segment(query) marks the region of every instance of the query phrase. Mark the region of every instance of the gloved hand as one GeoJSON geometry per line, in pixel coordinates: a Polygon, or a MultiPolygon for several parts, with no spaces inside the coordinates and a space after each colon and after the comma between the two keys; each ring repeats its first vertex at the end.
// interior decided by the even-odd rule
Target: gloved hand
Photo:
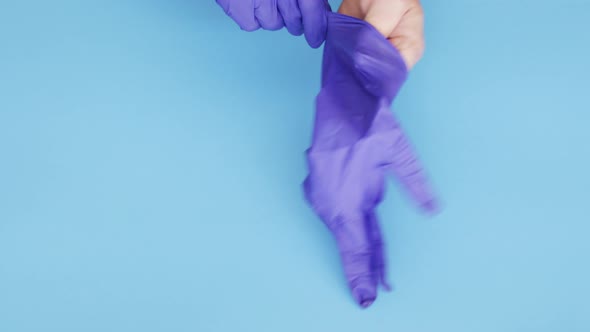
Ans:
{"type": "Polygon", "coordinates": [[[369,23],[355,18],[331,12],[328,16],[328,29],[323,60],[322,87],[316,102],[316,115],[312,146],[307,151],[309,174],[304,183],[305,197],[333,234],[338,245],[346,277],[354,298],[361,307],[367,307],[375,300],[379,283],[389,290],[385,274],[385,262],[382,240],[375,209],[382,199],[386,174],[394,174],[422,209],[433,213],[437,206],[422,169],[405,135],[389,108],[407,76],[407,68],[399,52],[369,23]]]}
{"type": "Polygon", "coordinates": [[[298,36],[304,33],[307,41],[311,47],[317,48],[325,41],[327,22],[327,13],[331,11],[330,6],[327,0],[215,0],[222,7],[226,14],[232,18],[243,30],[252,31],[262,28],[266,30],[276,30],[286,27],[291,34],[298,36]]]}

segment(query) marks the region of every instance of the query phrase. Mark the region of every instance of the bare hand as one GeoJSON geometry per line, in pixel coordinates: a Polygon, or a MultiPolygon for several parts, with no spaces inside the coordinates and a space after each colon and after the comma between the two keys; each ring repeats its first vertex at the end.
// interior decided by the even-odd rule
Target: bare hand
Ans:
{"type": "Polygon", "coordinates": [[[405,60],[408,69],[411,69],[421,58],[425,48],[424,37],[424,14],[419,0],[344,0],[339,10],[340,13],[358,18],[366,21],[372,25],[390,41],[397,49],[405,60]]]}

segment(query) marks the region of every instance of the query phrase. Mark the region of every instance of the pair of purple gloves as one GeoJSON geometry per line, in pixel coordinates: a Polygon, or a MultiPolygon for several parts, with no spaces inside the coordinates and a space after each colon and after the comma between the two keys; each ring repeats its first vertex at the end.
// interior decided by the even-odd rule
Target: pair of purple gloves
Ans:
{"type": "MultiPolygon", "coordinates": [[[[351,17],[331,12],[327,6],[317,7],[325,19],[325,24],[312,25],[310,35],[321,36],[326,30],[322,75],[322,88],[317,98],[315,123],[312,146],[307,151],[309,174],[304,183],[305,195],[310,204],[333,234],[338,246],[346,277],[354,299],[361,307],[368,307],[376,299],[378,287],[390,288],[387,282],[383,243],[376,212],[377,205],[382,201],[387,174],[394,174],[422,210],[435,213],[437,204],[426,178],[406,136],[390,109],[391,105],[407,76],[407,68],[399,52],[376,30],[367,22],[351,17]]],[[[253,20],[263,27],[271,19],[261,14],[270,12],[283,17],[300,17],[302,13],[287,13],[284,9],[259,11],[262,6],[257,7],[231,6],[235,3],[265,3],[280,4],[282,0],[217,0],[238,23],[253,20]]],[[[324,0],[299,0],[300,8],[307,8],[300,3],[318,3],[324,0]]],[[[303,19],[303,30],[308,31],[303,19]]]]}

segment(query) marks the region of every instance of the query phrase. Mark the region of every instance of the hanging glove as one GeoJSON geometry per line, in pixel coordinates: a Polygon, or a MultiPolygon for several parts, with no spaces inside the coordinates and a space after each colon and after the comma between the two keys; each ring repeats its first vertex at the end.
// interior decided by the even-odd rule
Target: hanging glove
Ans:
{"type": "Polygon", "coordinates": [[[331,11],[330,6],[327,0],[215,0],[222,7],[226,14],[232,18],[243,30],[252,31],[262,28],[266,30],[278,30],[284,27],[292,34],[298,36],[304,33],[307,41],[311,47],[317,48],[324,42],[326,34],[327,20],[326,14],[331,11]]]}
{"type": "Polygon", "coordinates": [[[381,34],[365,21],[335,13],[329,13],[327,35],[323,58],[322,87],[316,101],[316,114],[312,145],[307,151],[309,174],[304,183],[304,189],[307,200],[332,233],[338,246],[346,277],[354,299],[361,307],[367,307],[375,300],[379,284],[388,290],[383,243],[375,209],[382,199],[386,174],[394,174],[422,210],[435,212],[437,205],[421,167],[402,129],[389,108],[407,76],[406,66],[400,54],[381,34]]]}

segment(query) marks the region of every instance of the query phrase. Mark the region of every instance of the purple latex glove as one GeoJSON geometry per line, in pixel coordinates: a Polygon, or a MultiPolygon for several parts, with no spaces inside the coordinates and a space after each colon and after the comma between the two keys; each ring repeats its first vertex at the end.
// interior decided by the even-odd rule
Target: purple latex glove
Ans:
{"type": "Polygon", "coordinates": [[[419,206],[427,212],[436,211],[436,203],[421,167],[405,135],[390,109],[392,103],[407,76],[407,70],[404,61],[398,51],[376,30],[369,24],[356,18],[334,13],[328,13],[328,29],[324,52],[322,79],[322,87],[317,99],[315,125],[312,146],[307,152],[309,175],[304,183],[306,197],[316,212],[334,235],[339,249],[346,277],[354,298],[361,307],[367,307],[375,300],[379,283],[386,289],[390,288],[386,280],[383,244],[375,209],[382,200],[386,175],[394,174],[419,206]]]}
{"type": "Polygon", "coordinates": [[[276,30],[286,27],[291,34],[298,36],[304,33],[307,41],[311,47],[316,48],[320,46],[325,40],[327,24],[327,19],[326,14],[331,10],[327,0],[215,0],[224,9],[225,13],[233,19],[243,30],[252,31],[262,28],[266,30],[276,30]]]}

